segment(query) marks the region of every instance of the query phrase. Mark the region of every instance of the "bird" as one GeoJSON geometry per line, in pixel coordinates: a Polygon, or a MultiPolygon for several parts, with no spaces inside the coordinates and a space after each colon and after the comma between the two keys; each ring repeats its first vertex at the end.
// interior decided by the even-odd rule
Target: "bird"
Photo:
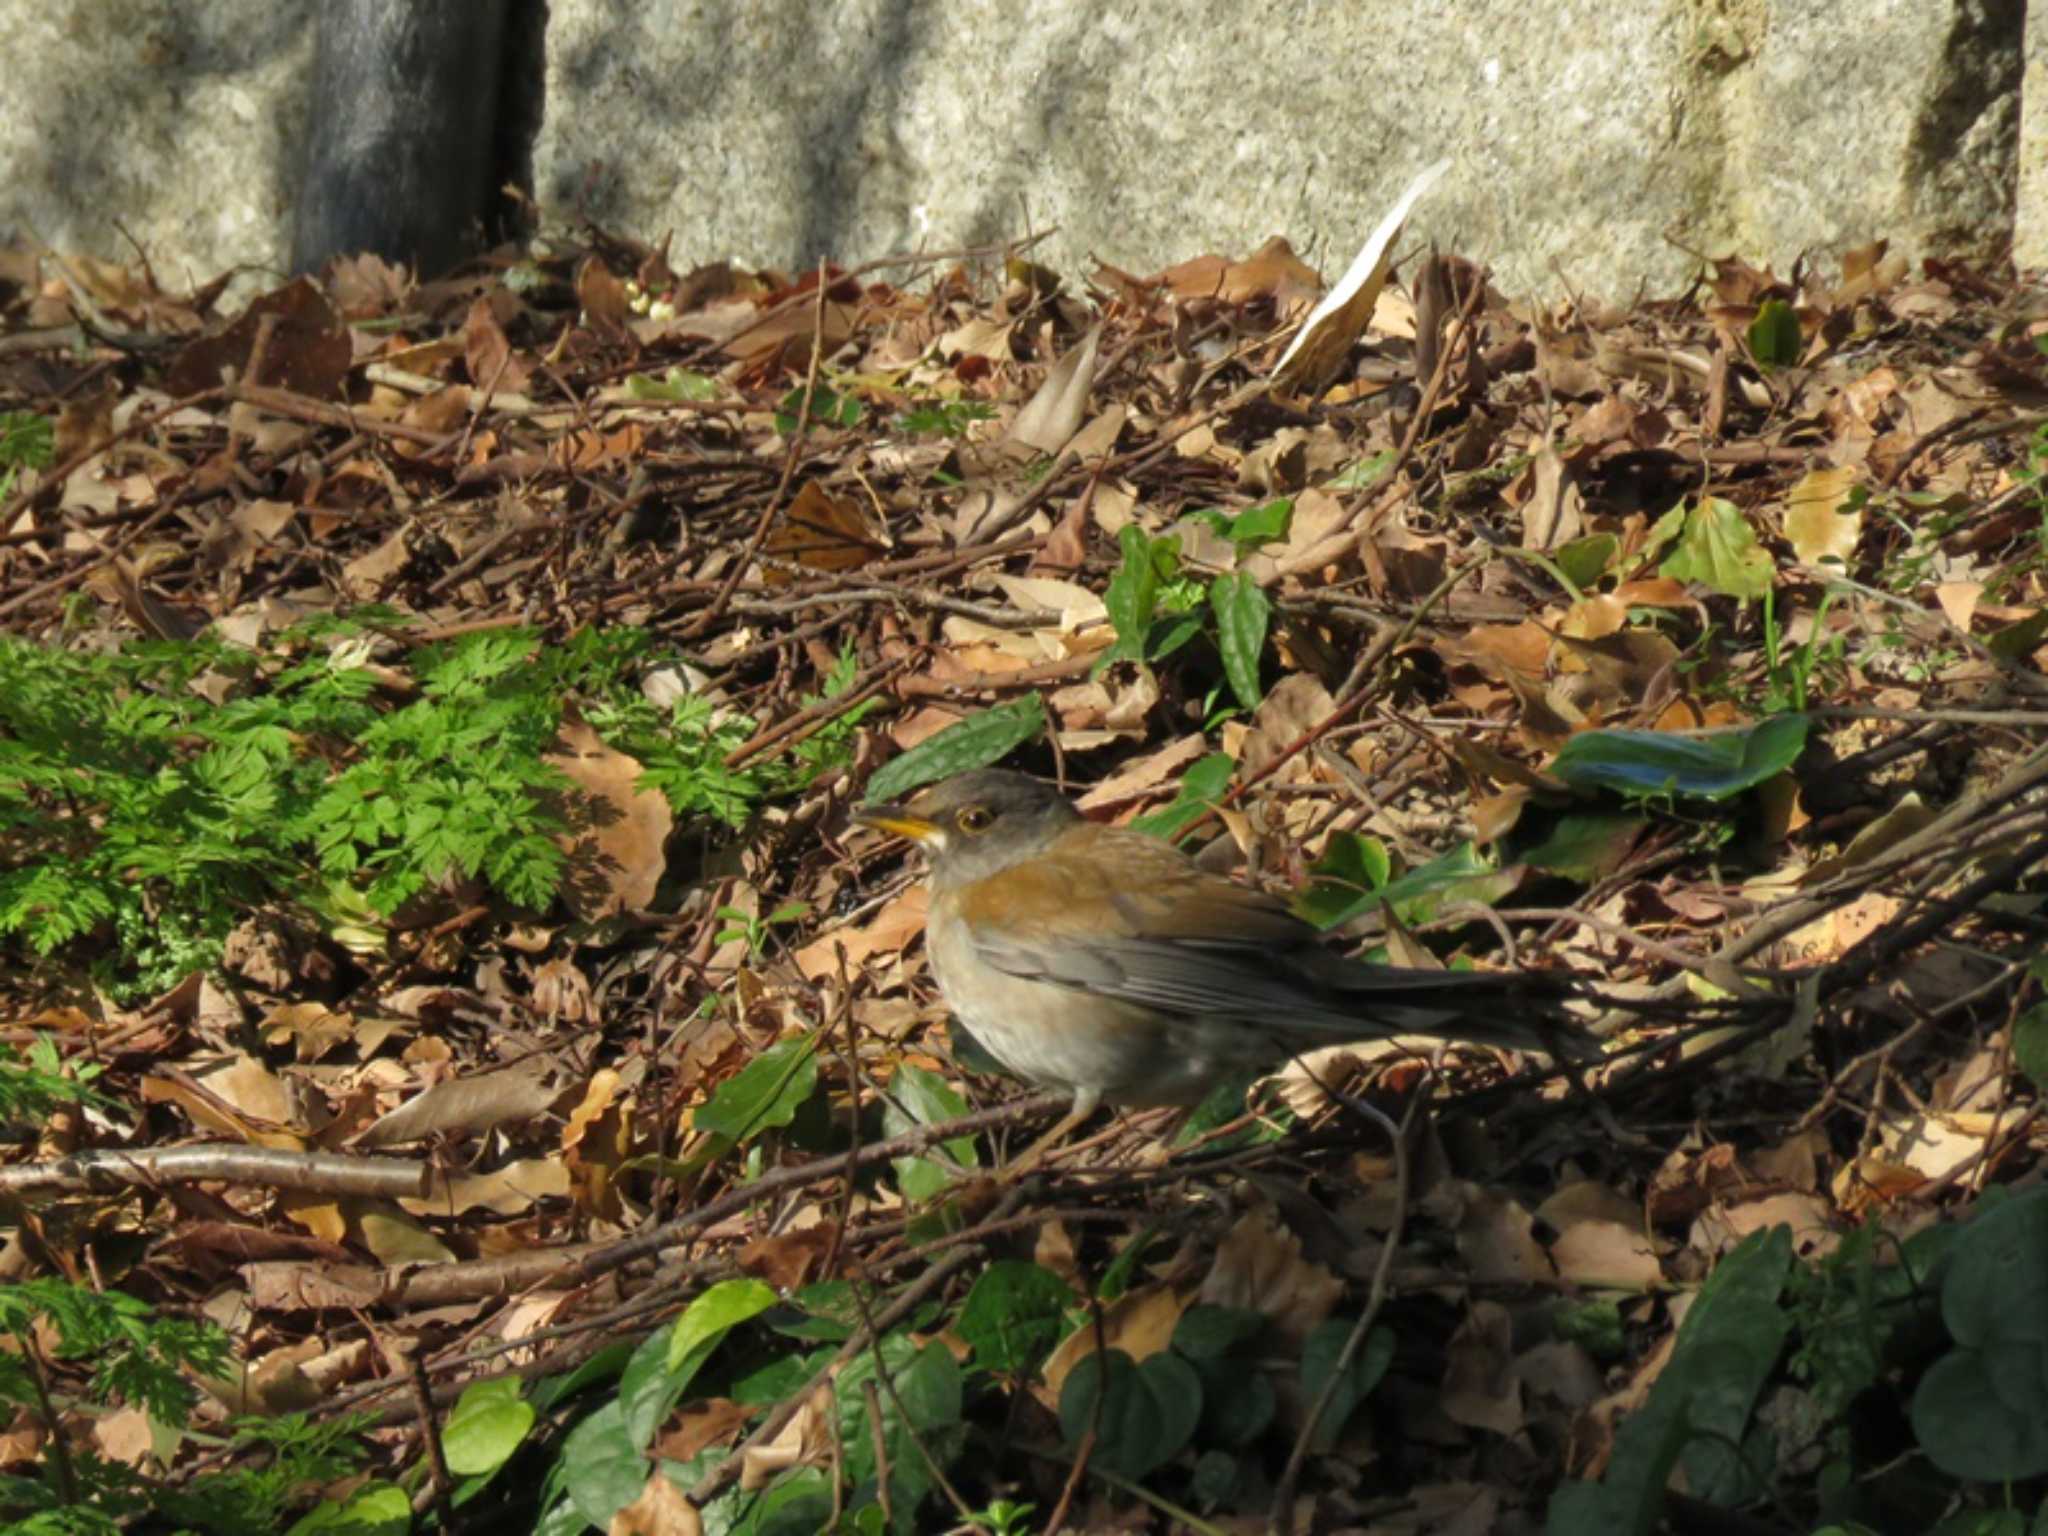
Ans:
{"type": "Polygon", "coordinates": [[[1270,1069],[1313,1047],[1394,1036],[1420,1036],[1591,1059],[1598,1043],[1554,1013],[1558,984],[1530,973],[1429,970],[1367,963],[1341,955],[1279,898],[1202,869],[1172,844],[1140,832],[1090,822],[1052,786],[1013,770],[983,769],[945,780],[902,802],[860,808],[855,820],[915,842],[929,857],[928,957],[946,1004],[979,1044],[1017,1078],[1071,1094],[1071,1110],[1030,1152],[1053,1143],[1104,1103],[1135,1107],[1198,1104],[1219,1082],[1246,1071],[1270,1069]]]}

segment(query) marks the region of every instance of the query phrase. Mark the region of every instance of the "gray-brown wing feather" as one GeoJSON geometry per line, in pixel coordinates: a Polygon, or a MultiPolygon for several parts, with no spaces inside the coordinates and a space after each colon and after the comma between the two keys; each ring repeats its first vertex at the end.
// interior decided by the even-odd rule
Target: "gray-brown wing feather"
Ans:
{"type": "Polygon", "coordinates": [[[1545,1045],[1543,1030],[1506,1016],[1517,979],[1489,974],[1403,970],[1346,960],[1323,947],[1314,931],[1273,898],[1200,871],[1169,846],[1137,835],[1090,828],[1076,832],[1072,849],[1056,849],[1024,870],[1006,872],[1002,906],[968,893],[961,911],[979,959],[1003,973],[1185,1016],[1241,1020],[1266,1031],[1338,1040],[1402,1033],[1436,1035],[1522,1047],[1545,1045]],[[1104,872],[1118,871],[1114,890],[1104,872]]]}

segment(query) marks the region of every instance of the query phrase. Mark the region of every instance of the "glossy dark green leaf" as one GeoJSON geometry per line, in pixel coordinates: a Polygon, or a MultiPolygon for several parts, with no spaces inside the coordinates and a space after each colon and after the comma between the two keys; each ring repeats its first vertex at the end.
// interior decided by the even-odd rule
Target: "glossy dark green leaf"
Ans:
{"type": "Polygon", "coordinates": [[[2024,619],[2003,628],[1989,635],[1984,642],[1987,649],[1994,655],[2009,661],[2022,660],[2038,648],[2048,636],[2048,608],[2043,608],[2024,619]]]}
{"type": "Polygon", "coordinates": [[[693,1110],[693,1128],[741,1142],[765,1129],[789,1125],[816,1087],[818,1071],[814,1036],[804,1036],[782,1041],[762,1052],[717,1090],[709,1102],[693,1110]]]}
{"type": "Polygon", "coordinates": [[[1202,619],[1198,613],[1186,612],[1160,618],[1151,625],[1144,643],[1144,659],[1153,662],[1162,661],[1181,649],[1202,633],[1202,619]]]}
{"type": "Polygon", "coordinates": [[[1059,1414],[1063,1438],[1070,1449],[1078,1446],[1091,1427],[1097,1431],[1093,1455],[1105,1468],[1133,1480],[1140,1480],[1186,1447],[1200,1419],[1204,1399],[1200,1378],[1190,1364],[1168,1350],[1136,1363],[1123,1351],[1111,1349],[1087,1355],[1070,1371],[1061,1391],[1059,1414]]]}
{"type": "Polygon", "coordinates": [[[1577,789],[1606,788],[1637,796],[1689,796],[1719,801],[1741,793],[1789,769],[1804,749],[1809,724],[1806,715],[1783,713],[1746,728],[1697,737],[1658,732],[1603,730],[1581,732],[1568,740],[1548,770],[1555,776],[1577,789]]]}
{"type": "Polygon", "coordinates": [[[2013,1026],[2012,1049],[2015,1062],[2033,1083],[2037,1092],[2048,1091],[2048,1004],[2037,1004],[2022,1013],[2013,1026]]]}
{"type": "Polygon", "coordinates": [[[892,803],[922,786],[996,763],[1020,747],[1038,739],[1044,732],[1046,721],[1042,698],[1036,692],[962,719],[889,762],[868,781],[869,803],[892,803]]]}
{"type": "Polygon", "coordinates": [[[609,1528],[614,1514],[638,1497],[646,1482],[648,1466],[641,1447],[628,1436],[622,1402],[616,1401],[602,1406],[574,1426],[563,1441],[560,1457],[567,1493],[577,1512],[601,1531],[609,1528]]]}
{"type": "Polygon", "coordinates": [[[1233,693],[1246,710],[1256,710],[1263,696],[1259,672],[1271,611],[1270,600],[1248,571],[1239,571],[1216,577],[1209,589],[1210,604],[1217,623],[1219,648],[1233,693]]]}
{"type": "Polygon", "coordinates": [[[1146,834],[1171,840],[1219,801],[1227,790],[1236,766],[1235,760],[1226,753],[1212,753],[1197,761],[1184,775],[1176,798],[1168,806],[1132,821],[1132,828],[1146,834]]]}
{"type": "Polygon", "coordinates": [[[1792,306],[1784,300],[1775,298],[1764,301],[1748,329],[1747,338],[1751,353],[1760,366],[1767,368],[1790,367],[1799,360],[1802,344],[1800,323],[1792,306]]]}
{"type": "Polygon", "coordinates": [[[1557,816],[1537,842],[1516,849],[1520,860],[1531,867],[1585,883],[1594,883],[1615,871],[1651,823],[1648,818],[1621,812],[1573,811],[1557,816]]]}
{"type": "Polygon", "coordinates": [[[1268,1324],[1265,1315],[1257,1310],[1213,1305],[1198,1305],[1189,1308],[1176,1323],[1171,1346],[1190,1361],[1204,1361],[1219,1358],[1258,1338],[1268,1324]]]}
{"type": "MultiPolygon", "coordinates": [[[[955,1087],[930,1071],[905,1062],[894,1075],[884,1107],[883,1128],[885,1136],[895,1136],[920,1127],[959,1118],[967,1113],[967,1103],[955,1087]]],[[[929,1157],[909,1157],[893,1160],[904,1195],[918,1201],[929,1199],[951,1187],[952,1178],[944,1167],[929,1157]]],[[[957,1169],[973,1168],[980,1164],[974,1137],[954,1137],[940,1145],[957,1169]]]]}
{"type": "Polygon", "coordinates": [[[1121,528],[1118,541],[1123,558],[1105,593],[1105,606],[1118,638],[1118,647],[1126,656],[1142,657],[1158,598],[1160,574],[1152,554],[1152,539],[1135,521],[1121,528]]]}

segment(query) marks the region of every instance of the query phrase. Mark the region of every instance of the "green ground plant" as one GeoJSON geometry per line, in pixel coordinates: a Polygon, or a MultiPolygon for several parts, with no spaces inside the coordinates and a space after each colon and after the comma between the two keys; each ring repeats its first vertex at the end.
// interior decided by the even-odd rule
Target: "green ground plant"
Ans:
{"type": "MultiPolygon", "coordinates": [[[[800,786],[846,757],[861,705],[781,755],[725,766],[757,722],[689,693],[663,708],[648,701],[638,681],[667,661],[638,630],[586,631],[552,646],[528,630],[484,631],[371,666],[378,644],[372,615],[294,630],[258,653],[205,637],[189,644],[139,643],[118,652],[53,648],[0,636],[0,944],[49,961],[92,940],[92,976],[118,998],[148,995],[213,962],[235,921],[266,901],[296,905],[335,927],[378,923],[451,880],[472,881],[516,908],[546,908],[565,874],[561,837],[580,813],[575,787],[547,758],[571,709],[632,757],[679,814],[738,828],[763,800],[800,786]]],[[[823,698],[844,690],[853,674],[850,654],[828,680],[823,698]]]]}

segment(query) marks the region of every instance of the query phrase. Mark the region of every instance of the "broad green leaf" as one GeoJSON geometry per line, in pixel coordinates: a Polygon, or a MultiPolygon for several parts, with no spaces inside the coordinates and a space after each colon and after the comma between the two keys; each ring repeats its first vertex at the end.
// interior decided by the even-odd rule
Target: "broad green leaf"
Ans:
{"type": "Polygon", "coordinates": [[[1659,566],[1660,573],[1673,579],[1697,581],[1714,592],[1742,599],[1761,599],[1770,588],[1775,569],[1768,555],[1759,545],[1746,516],[1733,503],[1710,496],[1689,510],[1676,548],[1659,566]]]}
{"type": "Polygon", "coordinates": [[[1256,710],[1264,694],[1260,682],[1260,665],[1271,609],[1267,595],[1248,572],[1240,571],[1217,577],[1209,588],[1210,603],[1217,622],[1219,646],[1227,677],[1240,704],[1247,710],[1256,710]]]}
{"type": "Polygon", "coordinates": [[[1548,771],[1576,789],[1610,788],[1627,795],[1648,796],[1682,795],[1714,800],[1730,798],[1789,769],[1804,749],[1809,718],[1798,713],[1774,716],[1745,729],[1694,737],[1655,732],[1608,730],[1585,731],[1568,739],[1548,771]]]}
{"type": "Polygon", "coordinates": [[[1292,498],[1280,498],[1248,509],[1234,516],[1215,509],[1206,509],[1192,515],[1213,528],[1219,535],[1232,543],[1241,555],[1265,544],[1284,541],[1288,537],[1294,506],[1292,498]]]}
{"type": "Polygon", "coordinates": [[[2018,661],[2028,656],[2043,643],[2044,637],[2048,637],[2048,608],[2044,608],[2019,621],[1993,633],[1984,642],[1987,649],[1994,655],[2009,661],[2018,661]]]}
{"type": "Polygon", "coordinates": [[[1144,642],[1143,659],[1152,662],[1161,661],[1178,651],[1202,632],[1202,622],[1199,613],[1187,612],[1175,614],[1156,620],[1150,628],[1144,642]]]}
{"type": "Polygon", "coordinates": [[[686,1386],[716,1343],[732,1328],[755,1317],[776,1303],[776,1293],[761,1281],[743,1278],[717,1282],[693,1300],[673,1327],[667,1354],[667,1370],[686,1386]]]}
{"type": "Polygon", "coordinates": [[[463,1391],[443,1430],[443,1446],[448,1467],[453,1472],[466,1477],[487,1475],[503,1465],[516,1452],[536,1421],[535,1409],[521,1396],[521,1379],[510,1376],[474,1383],[463,1391]]]}
{"type": "MultiPolygon", "coordinates": [[[[810,399],[809,419],[822,425],[849,428],[857,426],[862,418],[863,409],[858,399],[850,395],[842,395],[822,383],[813,389],[810,399]]],[[[803,409],[805,391],[801,385],[788,391],[779,403],[774,420],[777,431],[785,436],[793,435],[798,425],[798,415],[803,409]]]]}
{"type": "Polygon", "coordinates": [[[1625,812],[1569,811],[1557,817],[1538,842],[1517,848],[1520,860],[1531,867],[1589,884],[1614,872],[1651,823],[1648,818],[1625,812]]]}
{"type": "Polygon", "coordinates": [[[995,763],[1016,749],[1039,738],[1046,724],[1042,697],[1035,693],[962,719],[888,763],[869,780],[868,799],[872,804],[896,801],[919,787],[995,763]]]}
{"type": "Polygon", "coordinates": [[[1779,1299],[1793,1264],[1791,1230],[1783,1225],[1750,1236],[1723,1259],[1701,1289],[1680,1330],[1673,1352],[1643,1408],[1622,1420],[1603,1483],[1566,1483],[1553,1497],[1544,1527],[1550,1536],[1577,1536],[1593,1530],[1618,1536],[1647,1536],[1656,1528],[1670,1476],[1683,1455],[1690,1488],[1704,1498],[1703,1486],[1722,1488],[1741,1470],[1737,1453],[1757,1397],[1770,1378],[1792,1325],[1779,1299]]]}
{"type": "Polygon", "coordinates": [[[1292,906],[1299,916],[1326,931],[1369,907],[1392,877],[1392,859],[1383,843],[1374,838],[1342,831],[1331,833],[1321,857],[1310,867],[1308,882],[1295,893],[1292,906]]]}
{"type": "Polygon", "coordinates": [[[772,1045],[719,1087],[709,1102],[693,1110],[693,1128],[741,1142],[764,1129],[790,1125],[799,1109],[815,1090],[818,1073],[815,1036],[807,1035],[772,1045]]]}
{"type": "Polygon", "coordinates": [[[878,1390],[876,1350],[865,1350],[843,1367],[833,1385],[846,1478],[855,1485],[878,1475],[877,1445],[888,1470],[891,1493],[897,1507],[897,1531],[914,1532],[928,1527],[904,1523],[914,1518],[916,1506],[934,1485],[926,1451],[943,1467],[952,1460],[964,1440],[965,1428],[960,1422],[965,1398],[960,1367],[944,1343],[934,1342],[921,1349],[904,1333],[895,1333],[882,1339],[879,1352],[893,1391],[878,1390]],[[879,1427],[870,1418],[868,1387],[881,1411],[879,1427]]]}
{"type": "Polygon", "coordinates": [[[992,1262],[977,1276],[952,1330],[972,1350],[976,1366],[999,1373],[1018,1374],[1034,1371],[1059,1340],[1064,1310],[1076,1300],[1070,1287],[1053,1272],[1029,1262],[1004,1260],[992,1262]]]}
{"type": "MultiPolygon", "coordinates": [[[[1383,1324],[1372,1328],[1345,1372],[1322,1418],[1318,1422],[1311,1448],[1325,1454],[1334,1446],[1351,1414],[1369,1396],[1393,1362],[1396,1342],[1394,1332],[1383,1324]]],[[[1333,1375],[1356,1320],[1342,1317],[1327,1319],[1313,1331],[1303,1345],[1301,1377],[1304,1404],[1312,1407],[1333,1375]]]]}
{"type": "Polygon", "coordinates": [[[814,1282],[802,1287],[788,1298],[790,1305],[799,1310],[793,1319],[785,1310],[764,1318],[765,1324],[776,1332],[792,1338],[809,1341],[838,1342],[848,1338],[861,1321],[860,1305],[849,1281],[834,1280],[814,1282]]]}
{"type": "Polygon", "coordinates": [[[1619,549],[1619,541],[1613,534],[1596,533],[1571,541],[1555,552],[1554,557],[1559,567],[1575,586],[1583,590],[1593,585],[1605,571],[1619,549]]]}
{"type": "Polygon", "coordinates": [[[1751,354],[1759,365],[1767,369],[1790,366],[1798,361],[1802,346],[1801,330],[1798,318],[1792,306],[1784,300],[1774,298],[1764,301],[1748,329],[1747,338],[1751,354]]]}
{"type": "Polygon", "coordinates": [[[1257,1310],[1216,1305],[1196,1305],[1188,1309],[1176,1323],[1171,1346],[1190,1361],[1203,1361],[1220,1358],[1239,1346],[1251,1342],[1263,1332],[1267,1323],[1265,1315],[1257,1310]]]}
{"type": "Polygon", "coordinates": [[[1167,1350],[1136,1363],[1121,1349],[1093,1352],[1075,1365],[1063,1385],[1058,1411],[1063,1437],[1069,1448],[1076,1447],[1092,1426],[1098,1432],[1092,1457],[1109,1470],[1138,1481],[1179,1452],[1188,1443],[1201,1416],[1203,1393],[1200,1378],[1189,1363],[1167,1350]]]}
{"type": "Polygon", "coordinates": [[[625,385],[627,397],[634,400],[687,401],[705,401],[718,398],[722,391],[716,381],[704,374],[672,366],[659,380],[644,374],[630,374],[625,385]]]}
{"type": "Polygon", "coordinates": [[[1391,860],[1377,841],[1363,837],[1343,842],[1331,837],[1331,845],[1311,870],[1317,878],[1294,894],[1294,912],[1324,931],[1341,925],[1385,902],[1406,925],[1425,922],[1457,900],[1492,905],[1518,884],[1518,873],[1501,868],[1467,841],[1396,878],[1373,883],[1382,868],[1391,871],[1391,860]]]}
{"type": "Polygon", "coordinates": [[[1105,606],[1118,638],[1115,649],[1120,655],[1134,659],[1143,659],[1162,578],[1153,554],[1153,541],[1136,522],[1127,523],[1118,533],[1122,562],[1104,594],[1105,606]]]}
{"type": "Polygon", "coordinates": [[[403,1488],[379,1481],[358,1490],[341,1503],[322,1503],[288,1528],[287,1536],[404,1536],[413,1528],[411,1503],[403,1488]]]}
{"type": "Polygon", "coordinates": [[[1324,489],[1335,491],[1368,489],[1384,477],[1395,458],[1394,450],[1389,449],[1356,462],[1325,483],[1324,489]]]}
{"type": "MultiPolygon", "coordinates": [[[[884,1108],[883,1135],[894,1136],[922,1126],[959,1118],[969,1112],[966,1102],[957,1090],[936,1074],[908,1063],[899,1067],[890,1085],[890,1093],[884,1108]]],[[[912,1200],[927,1200],[943,1192],[952,1185],[947,1169],[927,1157],[906,1157],[893,1160],[903,1193],[912,1200]]],[[[979,1157],[973,1136],[956,1137],[941,1144],[957,1168],[978,1167],[979,1157]]]]}
{"type": "Polygon", "coordinates": [[[1512,870],[1502,870],[1469,841],[1388,882],[1376,890],[1353,898],[1346,906],[1338,907],[1333,914],[1319,903],[1311,920],[1326,928],[1335,926],[1385,901],[1400,922],[1411,924],[1428,921],[1447,906],[1461,901],[1490,905],[1515,886],[1519,877],[1512,870]]]}
{"type": "Polygon", "coordinates": [[[595,1410],[571,1429],[563,1441],[560,1456],[566,1490],[577,1512],[600,1530],[609,1529],[613,1515],[640,1496],[649,1469],[641,1448],[627,1435],[624,1406],[616,1400],[595,1410]]]}
{"type": "Polygon", "coordinates": [[[2048,1189],[2036,1188],[2006,1199],[1966,1226],[1951,1253],[1941,1297],[1942,1318],[1957,1346],[1925,1373],[1912,1398],[1912,1421],[1922,1448],[1935,1464],[1955,1477],[1992,1482],[2034,1478],[2048,1471],[2048,1189]]]}
{"type": "Polygon", "coordinates": [[[1235,760],[1226,753],[1211,753],[1198,761],[1184,774],[1176,799],[1160,810],[1134,820],[1131,828],[1145,834],[1171,840],[1214,805],[1227,790],[1236,766],[1235,760]]]}

